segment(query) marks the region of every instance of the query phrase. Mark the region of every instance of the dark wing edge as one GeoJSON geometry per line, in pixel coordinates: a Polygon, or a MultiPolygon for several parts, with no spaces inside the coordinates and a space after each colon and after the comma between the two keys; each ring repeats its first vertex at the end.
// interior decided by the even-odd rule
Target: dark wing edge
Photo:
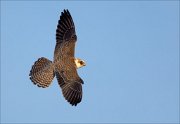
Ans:
{"type": "Polygon", "coordinates": [[[68,10],[64,10],[64,12],[61,12],[60,20],[58,22],[56,33],[56,41],[58,42],[69,41],[71,38],[75,39],[76,42],[76,36],[74,23],[70,13],[68,10]]]}
{"type": "Polygon", "coordinates": [[[82,88],[83,81],[80,77],[79,80],[73,81],[68,81],[64,78],[66,77],[64,77],[57,72],[56,71],[56,76],[59,84],[62,89],[62,92],[64,97],[72,106],[76,106],[77,104],[81,102],[82,98],[82,93],[83,95],[82,88]]]}

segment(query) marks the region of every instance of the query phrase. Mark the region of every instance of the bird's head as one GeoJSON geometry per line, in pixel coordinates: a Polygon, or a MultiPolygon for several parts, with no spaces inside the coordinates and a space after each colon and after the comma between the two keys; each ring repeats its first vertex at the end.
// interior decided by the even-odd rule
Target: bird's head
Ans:
{"type": "Polygon", "coordinates": [[[85,61],[82,60],[78,58],[75,58],[75,62],[76,66],[77,69],[82,67],[85,66],[86,66],[86,65],[85,61]]]}

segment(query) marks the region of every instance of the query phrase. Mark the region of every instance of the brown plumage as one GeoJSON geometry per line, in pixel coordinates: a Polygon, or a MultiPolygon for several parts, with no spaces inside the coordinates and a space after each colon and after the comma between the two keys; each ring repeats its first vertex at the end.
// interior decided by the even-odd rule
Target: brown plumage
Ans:
{"type": "Polygon", "coordinates": [[[61,13],[60,19],[58,22],[56,33],[56,44],[54,54],[54,58],[53,62],[43,57],[39,58],[34,64],[30,72],[30,78],[32,82],[38,86],[43,88],[48,87],[51,83],[55,75],[57,78],[58,83],[62,89],[62,91],[63,95],[68,102],[72,105],[76,105],[81,102],[82,98],[82,87],[83,81],[79,76],[76,69],[85,65],[84,61],[79,59],[74,58],[75,49],[75,45],[77,38],[75,30],[75,28],[73,20],[68,10],[63,10],[65,11],[61,13]]]}

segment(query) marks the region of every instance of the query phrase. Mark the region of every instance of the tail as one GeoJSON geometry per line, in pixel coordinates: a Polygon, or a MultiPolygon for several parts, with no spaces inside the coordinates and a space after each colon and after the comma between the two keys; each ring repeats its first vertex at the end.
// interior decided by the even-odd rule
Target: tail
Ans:
{"type": "Polygon", "coordinates": [[[36,61],[32,67],[32,68],[29,75],[30,76],[30,80],[36,85],[39,87],[45,88],[48,87],[51,83],[55,75],[54,71],[54,67],[52,61],[51,61],[46,58],[42,57],[40,58],[36,61]]]}

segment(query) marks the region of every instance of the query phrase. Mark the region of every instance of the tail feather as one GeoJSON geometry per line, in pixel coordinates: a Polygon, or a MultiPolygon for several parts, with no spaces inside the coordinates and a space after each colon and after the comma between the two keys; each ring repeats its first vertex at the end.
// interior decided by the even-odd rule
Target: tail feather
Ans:
{"type": "Polygon", "coordinates": [[[46,58],[42,57],[40,58],[36,61],[32,67],[32,68],[29,75],[30,76],[30,80],[36,85],[39,87],[45,88],[49,86],[51,83],[55,75],[54,73],[54,69],[52,61],[51,61],[46,58]]]}

